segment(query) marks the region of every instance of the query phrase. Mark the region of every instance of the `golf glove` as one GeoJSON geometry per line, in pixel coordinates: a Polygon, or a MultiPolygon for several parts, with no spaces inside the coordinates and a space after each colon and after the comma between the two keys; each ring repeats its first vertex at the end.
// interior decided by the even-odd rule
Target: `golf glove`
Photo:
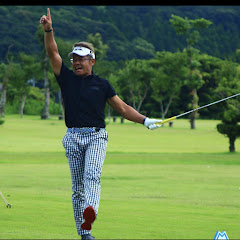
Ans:
{"type": "Polygon", "coordinates": [[[148,118],[145,118],[143,123],[148,129],[153,130],[158,128],[162,126],[159,124],[157,124],[155,123],[159,123],[163,121],[160,119],[159,120],[155,119],[151,119],[147,117],[148,118]]]}

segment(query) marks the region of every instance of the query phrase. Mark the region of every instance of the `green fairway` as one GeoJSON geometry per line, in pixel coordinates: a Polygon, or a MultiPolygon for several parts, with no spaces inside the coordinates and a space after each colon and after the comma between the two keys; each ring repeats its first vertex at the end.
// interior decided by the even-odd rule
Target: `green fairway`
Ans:
{"type": "MultiPolygon", "coordinates": [[[[219,121],[200,120],[196,122],[197,129],[191,131],[188,120],[174,120],[173,128],[169,128],[167,124],[162,128],[151,131],[140,125],[128,122],[124,124],[116,123],[111,123],[106,126],[109,136],[108,148],[102,174],[102,190],[99,211],[96,221],[93,226],[92,234],[98,239],[213,239],[216,231],[226,231],[229,239],[240,239],[239,221],[240,175],[240,140],[235,141],[237,153],[228,153],[228,139],[217,132],[216,126],[219,121]]],[[[12,206],[9,210],[0,198],[0,239],[80,239],[76,232],[71,200],[71,180],[67,161],[61,141],[66,131],[65,123],[53,118],[49,120],[40,120],[38,116],[24,116],[23,120],[15,116],[7,116],[4,125],[0,125],[0,190],[12,206]]]]}

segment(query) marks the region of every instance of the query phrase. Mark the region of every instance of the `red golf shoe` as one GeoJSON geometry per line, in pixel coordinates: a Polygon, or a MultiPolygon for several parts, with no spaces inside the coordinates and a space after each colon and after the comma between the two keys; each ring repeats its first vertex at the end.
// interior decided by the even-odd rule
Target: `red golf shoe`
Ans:
{"type": "Polygon", "coordinates": [[[83,217],[85,220],[85,222],[81,224],[81,228],[85,230],[91,230],[93,222],[94,222],[96,218],[96,214],[92,206],[87,207],[84,211],[83,216],[83,217]]]}

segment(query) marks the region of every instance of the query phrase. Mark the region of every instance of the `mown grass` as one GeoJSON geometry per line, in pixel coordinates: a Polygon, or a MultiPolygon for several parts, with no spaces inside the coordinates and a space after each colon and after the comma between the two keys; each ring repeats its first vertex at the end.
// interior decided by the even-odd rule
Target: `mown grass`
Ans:
{"type": "MultiPolygon", "coordinates": [[[[212,239],[217,231],[226,231],[230,239],[240,239],[239,219],[240,175],[240,156],[238,152],[234,154],[228,153],[228,140],[215,131],[218,121],[197,120],[197,130],[190,130],[188,120],[175,120],[173,128],[166,127],[153,131],[147,130],[143,126],[127,122],[123,125],[119,123],[111,123],[107,125],[109,140],[107,154],[102,174],[102,191],[99,212],[97,220],[94,224],[92,234],[98,239],[212,239]]],[[[6,208],[4,203],[0,198],[0,239],[78,239],[74,222],[71,201],[71,181],[67,162],[61,142],[66,130],[64,122],[54,119],[42,121],[38,117],[28,116],[20,119],[16,116],[7,116],[4,125],[0,125],[0,190],[12,206],[11,210],[6,208]]],[[[236,140],[236,149],[240,150],[240,142],[236,140]]]]}

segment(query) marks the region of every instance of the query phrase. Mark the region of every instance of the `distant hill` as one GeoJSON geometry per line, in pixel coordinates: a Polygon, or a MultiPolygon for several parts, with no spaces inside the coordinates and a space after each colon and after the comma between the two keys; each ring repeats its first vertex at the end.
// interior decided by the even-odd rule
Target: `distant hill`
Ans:
{"type": "Polygon", "coordinates": [[[169,21],[172,14],[191,19],[204,18],[213,22],[209,28],[201,33],[201,38],[195,47],[211,55],[222,58],[232,56],[240,45],[240,6],[4,6],[0,6],[0,61],[3,61],[9,45],[13,44],[12,52],[16,53],[22,51],[29,53],[40,53],[40,49],[35,34],[41,16],[46,13],[47,7],[50,7],[55,35],[56,36],[68,41],[82,41],[86,40],[88,34],[99,32],[102,36],[104,43],[110,45],[107,54],[107,59],[111,60],[115,60],[137,58],[149,58],[148,52],[146,48],[153,48],[157,51],[167,50],[168,51],[174,51],[181,49],[185,46],[185,39],[181,36],[176,36],[174,30],[169,21]]]}

